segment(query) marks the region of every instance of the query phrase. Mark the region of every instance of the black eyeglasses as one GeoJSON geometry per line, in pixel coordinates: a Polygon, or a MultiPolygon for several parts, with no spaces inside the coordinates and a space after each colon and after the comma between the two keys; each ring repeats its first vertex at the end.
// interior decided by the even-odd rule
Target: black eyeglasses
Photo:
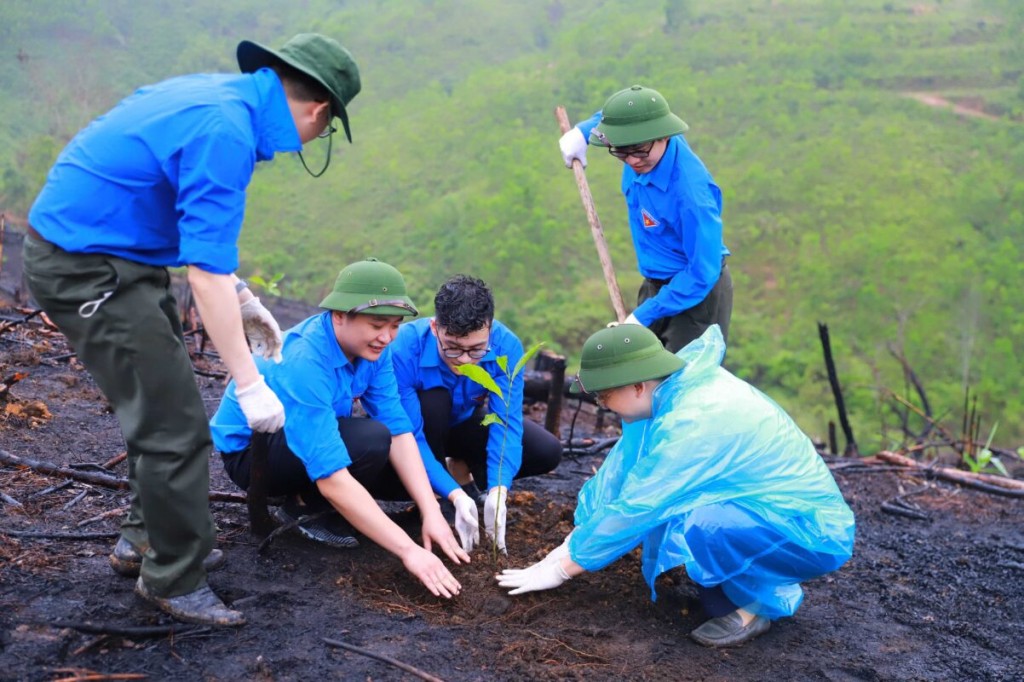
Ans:
{"type": "Polygon", "coordinates": [[[485,348],[466,349],[455,347],[446,347],[441,342],[440,336],[437,336],[438,346],[444,356],[449,359],[455,359],[460,358],[463,354],[467,355],[472,359],[479,360],[486,356],[491,349],[489,346],[485,348]]]}
{"type": "Polygon", "coordinates": [[[611,155],[621,160],[625,160],[626,158],[631,156],[637,159],[646,159],[650,154],[656,141],[651,141],[650,143],[634,145],[623,147],[615,147],[609,146],[608,151],[611,155]]]}
{"type": "Polygon", "coordinates": [[[329,123],[321,133],[319,133],[317,137],[320,139],[324,139],[329,137],[338,131],[333,125],[329,123]]]}

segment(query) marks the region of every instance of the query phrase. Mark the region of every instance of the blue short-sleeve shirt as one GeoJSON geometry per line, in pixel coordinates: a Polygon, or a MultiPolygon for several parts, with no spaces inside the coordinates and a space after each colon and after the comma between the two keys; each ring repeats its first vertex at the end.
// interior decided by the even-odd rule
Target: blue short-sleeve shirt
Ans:
{"type": "MultiPolygon", "coordinates": [[[[386,348],[378,360],[370,361],[360,358],[349,361],[339,345],[334,332],[330,310],[306,319],[285,333],[281,364],[256,356],[257,368],[284,406],[286,418],[284,430],[289,448],[304,464],[311,480],[316,481],[349,466],[352,460],[338,430],[338,418],[351,416],[354,401],[358,399],[370,418],[383,422],[393,436],[411,432],[412,426],[400,402],[392,361],[392,347],[386,348]]],[[[252,435],[236,397],[236,386],[233,380],[227,388],[217,411],[210,422],[215,447],[222,452],[229,453],[244,450],[248,445],[252,435]]]]}
{"type": "Polygon", "coordinates": [[[250,75],[203,74],[182,76],[141,88],[77,134],[59,156],[29,214],[29,222],[44,238],[71,253],[103,253],[154,266],[194,265],[219,275],[233,272],[238,266],[237,240],[243,220],[246,190],[257,162],[272,159],[275,152],[300,151],[301,143],[279,77],[268,68],[250,75]]]}
{"type": "Polygon", "coordinates": [[[446,388],[452,397],[452,410],[449,423],[455,425],[471,419],[479,406],[486,405],[488,411],[497,414],[508,425],[492,424],[488,427],[487,458],[488,488],[500,485],[508,487],[522,465],[523,401],[523,379],[521,373],[510,387],[508,378],[496,360],[501,356],[506,356],[509,370],[513,369],[523,354],[522,344],[513,332],[497,320],[492,322],[489,351],[478,365],[490,374],[509,401],[508,410],[502,400],[468,378],[452,372],[441,356],[436,337],[430,328],[430,318],[425,318],[402,325],[392,345],[396,377],[402,404],[411,422],[434,492],[446,496],[457,487],[456,482],[437,460],[426,441],[418,392],[440,387],[446,388]]]}

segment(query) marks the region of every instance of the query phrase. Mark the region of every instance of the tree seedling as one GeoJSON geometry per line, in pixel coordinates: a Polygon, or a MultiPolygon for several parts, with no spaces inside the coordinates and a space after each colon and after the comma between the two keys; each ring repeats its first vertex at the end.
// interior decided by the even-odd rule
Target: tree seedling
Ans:
{"type": "MultiPolygon", "coordinates": [[[[458,372],[498,397],[504,407],[504,416],[489,411],[481,421],[481,425],[488,426],[496,424],[507,428],[511,407],[511,396],[504,393],[490,374],[479,365],[468,364],[458,367],[458,372]]],[[[510,373],[508,366],[508,357],[503,355],[496,358],[496,362],[508,380],[508,386],[511,387],[529,361],[544,344],[542,342],[534,345],[525,352],[510,373]]],[[[499,460],[498,478],[501,479],[508,429],[503,427],[502,441],[499,460]]],[[[497,563],[498,548],[497,543],[497,533],[492,542],[493,560],[497,563]]],[[[497,524],[497,518],[495,518],[495,528],[497,524]]],[[[497,507],[495,512],[497,516],[497,507]]]]}

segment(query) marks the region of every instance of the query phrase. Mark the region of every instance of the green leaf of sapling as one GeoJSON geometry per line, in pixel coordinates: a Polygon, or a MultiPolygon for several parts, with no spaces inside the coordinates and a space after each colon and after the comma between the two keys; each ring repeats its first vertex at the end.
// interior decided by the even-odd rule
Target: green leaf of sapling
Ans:
{"type": "Polygon", "coordinates": [[[504,395],[500,388],[488,372],[482,368],[476,365],[467,364],[457,367],[458,373],[468,378],[472,381],[482,386],[491,392],[497,395],[500,399],[504,401],[504,395]]]}
{"type": "Polygon", "coordinates": [[[516,377],[529,361],[539,350],[544,344],[544,342],[540,342],[535,344],[529,349],[524,354],[517,363],[511,376],[512,380],[516,377]]]}
{"type": "Polygon", "coordinates": [[[495,413],[487,413],[481,422],[481,425],[486,426],[493,424],[497,424],[501,426],[505,426],[504,421],[495,413]]]}

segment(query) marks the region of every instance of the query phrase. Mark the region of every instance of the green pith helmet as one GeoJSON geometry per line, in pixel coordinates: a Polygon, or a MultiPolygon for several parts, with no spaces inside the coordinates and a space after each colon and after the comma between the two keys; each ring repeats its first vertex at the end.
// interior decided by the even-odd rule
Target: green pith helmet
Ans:
{"type": "Polygon", "coordinates": [[[316,33],[303,33],[295,36],[277,51],[247,40],[240,42],[237,48],[237,59],[242,73],[251,73],[280,61],[306,74],[322,85],[331,94],[331,114],[341,120],[348,140],[352,141],[346,107],[361,90],[361,82],[358,68],[351,54],[335,40],[316,33]]]}
{"type": "Polygon", "coordinates": [[[623,147],[669,137],[689,130],[687,124],[671,112],[665,99],[658,91],[639,85],[635,85],[616,93],[609,98],[602,109],[601,121],[591,132],[589,143],[604,146],[623,147]]]}
{"type": "Polygon", "coordinates": [[[407,291],[403,276],[395,267],[373,258],[348,265],[340,271],[331,293],[327,295],[319,306],[323,308],[350,313],[361,313],[385,316],[418,316],[418,311],[407,295],[407,291]]]}
{"type": "Polygon", "coordinates": [[[685,363],[682,359],[665,349],[656,335],[645,326],[633,324],[618,324],[601,330],[591,335],[585,343],[582,351],[581,366],[575,381],[570,389],[572,393],[587,392],[592,393],[660,378],[670,375],[683,367],[685,363]]]}

